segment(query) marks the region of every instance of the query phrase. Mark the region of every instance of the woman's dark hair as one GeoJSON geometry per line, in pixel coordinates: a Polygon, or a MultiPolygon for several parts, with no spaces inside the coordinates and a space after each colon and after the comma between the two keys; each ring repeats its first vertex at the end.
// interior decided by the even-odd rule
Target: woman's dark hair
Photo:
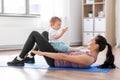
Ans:
{"type": "Polygon", "coordinates": [[[103,36],[99,35],[97,35],[96,40],[96,44],[99,44],[99,51],[101,51],[105,49],[105,48],[107,44],[108,48],[106,55],[106,59],[103,64],[99,65],[98,68],[116,68],[115,64],[114,63],[114,56],[112,52],[112,48],[110,44],[108,43],[107,42],[107,41],[103,36]]]}

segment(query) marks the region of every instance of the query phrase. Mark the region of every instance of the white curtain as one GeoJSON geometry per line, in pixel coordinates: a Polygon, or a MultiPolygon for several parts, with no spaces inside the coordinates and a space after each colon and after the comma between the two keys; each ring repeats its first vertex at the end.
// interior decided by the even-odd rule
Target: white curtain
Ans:
{"type": "MultiPolygon", "coordinates": [[[[42,29],[42,31],[47,30],[49,29],[50,25],[49,21],[52,16],[57,16],[61,18],[62,20],[62,26],[60,27],[68,26],[69,22],[68,21],[68,16],[69,8],[68,10],[69,6],[68,8],[69,4],[69,0],[40,0],[41,8],[41,14],[40,12],[41,16],[41,24],[40,29],[42,29]]],[[[66,44],[69,44],[69,39],[67,38],[69,38],[68,33],[69,32],[65,33],[65,34],[62,38],[62,40],[64,40],[66,44]],[[65,37],[66,35],[67,37],[65,37]]]]}
{"type": "Polygon", "coordinates": [[[120,0],[116,0],[116,47],[120,47],[120,0]]]}

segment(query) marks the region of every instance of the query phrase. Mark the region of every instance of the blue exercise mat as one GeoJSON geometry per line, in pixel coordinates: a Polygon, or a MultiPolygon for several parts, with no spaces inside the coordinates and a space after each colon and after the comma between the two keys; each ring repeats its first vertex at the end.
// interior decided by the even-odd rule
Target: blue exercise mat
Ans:
{"type": "MultiPolygon", "coordinates": [[[[55,70],[69,70],[80,71],[93,72],[105,72],[103,73],[108,72],[112,69],[108,68],[102,69],[96,67],[99,65],[95,64],[94,64],[87,68],[63,68],[53,67],[49,67],[43,57],[39,56],[35,56],[35,61],[37,61],[33,64],[34,63],[25,63],[25,66],[21,68],[27,68],[38,69],[42,69],[55,70]]],[[[12,61],[15,57],[15,55],[13,56],[0,56],[0,67],[8,67],[7,63],[8,61],[12,61]]]]}

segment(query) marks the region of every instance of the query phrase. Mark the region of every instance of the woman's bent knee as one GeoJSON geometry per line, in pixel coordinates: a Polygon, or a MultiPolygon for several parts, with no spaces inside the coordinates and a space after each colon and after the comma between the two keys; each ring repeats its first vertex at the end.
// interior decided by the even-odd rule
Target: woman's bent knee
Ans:
{"type": "Polygon", "coordinates": [[[38,34],[40,33],[36,31],[32,31],[31,34],[38,34]]]}
{"type": "Polygon", "coordinates": [[[32,31],[31,34],[33,36],[39,36],[40,38],[41,34],[40,33],[36,31],[32,31]]]}

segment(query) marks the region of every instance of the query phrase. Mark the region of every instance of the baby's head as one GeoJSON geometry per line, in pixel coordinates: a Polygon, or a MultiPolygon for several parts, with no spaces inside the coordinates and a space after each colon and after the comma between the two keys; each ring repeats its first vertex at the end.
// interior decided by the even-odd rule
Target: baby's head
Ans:
{"type": "Polygon", "coordinates": [[[53,29],[58,30],[61,28],[61,19],[58,17],[55,16],[50,19],[50,24],[53,29]]]}

